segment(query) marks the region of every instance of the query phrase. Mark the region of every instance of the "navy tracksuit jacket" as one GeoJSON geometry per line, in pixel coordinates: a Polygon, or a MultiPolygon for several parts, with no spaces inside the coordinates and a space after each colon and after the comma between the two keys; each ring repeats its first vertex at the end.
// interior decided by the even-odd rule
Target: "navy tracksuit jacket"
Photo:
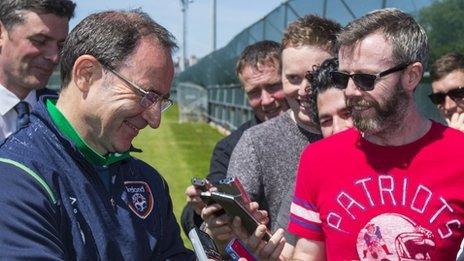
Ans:
{"type": "Polygon", "coordinates": [[[132,157],[113,164],[109,167],[112,183],[107,190],[98,176],[96,168],[86,160],[73,144],[60,133],[50,118],[45,105],[45,97],[41,97],[30,118],[30,125],[18,131],[0,144],[0,259],[59,260],[194,260],[194,254],[185,248],[179,234],[179,229],[172,211],[172,205],[166,182],[155,170],[145,163],[132,157]]]}

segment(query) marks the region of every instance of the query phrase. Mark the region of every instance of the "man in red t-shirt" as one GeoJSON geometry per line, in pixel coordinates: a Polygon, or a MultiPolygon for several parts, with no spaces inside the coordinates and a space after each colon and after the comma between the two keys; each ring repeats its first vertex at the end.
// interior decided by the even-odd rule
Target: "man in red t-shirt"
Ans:
{"type": "Polygon", "coordinates": [[[424,118],[420,113],[414,101],[413,94],[422,77],[427,57],[427,38],[424,31],[411,16],[396,9],[382,9],[368,14],[350,23],[339,36],[339,71],[331,74],[338,87],[344,89],[356,129],[351,129],[313,144],[305,149],[301,157],[297,178],[295,193],[291,208],[289,231],[299,237],[292,260],[455,260],[463,236],[462,225],[464,221],[464,165],[460,163],[463,157],[464,134],[424,118]]]}

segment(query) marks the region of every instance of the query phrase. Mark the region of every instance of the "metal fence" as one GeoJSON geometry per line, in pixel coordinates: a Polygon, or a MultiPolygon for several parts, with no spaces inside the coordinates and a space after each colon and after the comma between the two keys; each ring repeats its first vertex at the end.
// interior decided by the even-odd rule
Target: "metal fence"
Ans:
{"type": "Polygon", "coordinates": [[[55,70],[51,76],[47,85],[47,87],[48,89],[57,90],[60,88],[60,72],[57,68],[57,70],[55,70]]]}
{"type": "Polygon", "coordinates": [[[180,115],[179,120],[180,122],[193,121],[204,120],[207,115],[207,93],[206,89],[198,85],[190,83],[179,83],[177,90],[176,99],[179,104],[183,104],[183,106],[179,108],[180,115]]]}
{"type": "MultiPolygon", "coordinates": [[[[272,40],[280,42],[284,31],[288,24],[300,17],[307,14],[315,14],[340,22],[343,26],[355,18],[373,10],[386,7],[395,7],[417,16],[421,9],[431,4],[434,0],[310,0],[292,0],[284,3],[276,8],[263,18],[241,32],[226,46],[206,56],[193,66],[188,68],[176,77],[174,91],[182,85],[188,83],[205,88],[207,95],[207,109],[203,118],[210,120],[232,131],[243,122],[252,117],[252,112],[247,102],[245,95],[235,74],[235,62],[245,47],[260,40],[272,40]]],[[[431,118],[439,119],[436,109],[428,100],[426,96],[430,91],[430,82],[426,78],[424,82],[417,90],[416,97],[421,111],[431,118]]],[[[180,109],[190,105],[179,102],[180,109]]],[[[192,113],[187,110],[183,112],[192,113]]]]}

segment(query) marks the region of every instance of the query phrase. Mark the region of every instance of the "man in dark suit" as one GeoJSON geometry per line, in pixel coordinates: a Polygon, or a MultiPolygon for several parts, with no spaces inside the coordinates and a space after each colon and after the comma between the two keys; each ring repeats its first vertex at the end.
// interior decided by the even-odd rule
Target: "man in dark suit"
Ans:
{"type": "Polygon", "coordinates": [[[40,0],[26,1],[2,0],[0,4],[0,98],[1,102],[0,107],[0,140],[5,138],[29,122],[29,112],[33,104],[35,104],[39,95],[36,91],[44,88],[58,63],[61,47],[68,33],[68,23],[74,14],[75,4],[69,0],[40,0]]]}

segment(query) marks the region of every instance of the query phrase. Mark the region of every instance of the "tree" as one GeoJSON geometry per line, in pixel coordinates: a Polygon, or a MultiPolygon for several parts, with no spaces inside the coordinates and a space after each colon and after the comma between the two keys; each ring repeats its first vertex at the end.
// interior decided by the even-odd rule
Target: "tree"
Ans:
{"type": "Polygon", "coordinates": [[[464,53],[464,0],[438,0],[427,7],[422,9],[419,14],[419,21],[425,29],[429,38],[430,50],[430,58],[429,62],[430,64],[444,54],[451,52],[455,52],[464,53]]]}

